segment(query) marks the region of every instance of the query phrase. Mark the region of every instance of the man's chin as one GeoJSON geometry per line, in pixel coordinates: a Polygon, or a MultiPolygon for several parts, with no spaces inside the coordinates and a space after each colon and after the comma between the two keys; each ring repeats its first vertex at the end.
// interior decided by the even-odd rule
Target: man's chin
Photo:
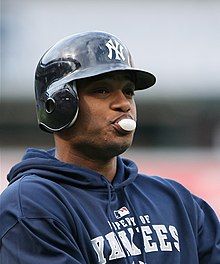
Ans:
{"type": "Polygon", "coordinates": [[[119,144],[114,143],[116,144],[111,143],[113,144],[106,144],[106,146],[103,146],[102,150],[101,151],[103,156],[105,156],[109,158],[112,158],[116,156],[120,155],[126,151],[131,145],[130,141],[129,143],[119,144]]]}
{"type": "Polygon", "coordinates": [[[100,160],[100,159],[104,160],[108,160],[119,155],[123,153],[130,147],[132,143],[133,137],[128,137],[128,134],[126,138],[126,136],[122,137],[115,137],[111,139],[111,137],[105,137],[104,139],[100,137],[95,137],[83,138],[83,140],[75,139],[74,140],[73,144],[73,148],[82,153],[83,155],[88,157],[88,158],[100,160]]]}

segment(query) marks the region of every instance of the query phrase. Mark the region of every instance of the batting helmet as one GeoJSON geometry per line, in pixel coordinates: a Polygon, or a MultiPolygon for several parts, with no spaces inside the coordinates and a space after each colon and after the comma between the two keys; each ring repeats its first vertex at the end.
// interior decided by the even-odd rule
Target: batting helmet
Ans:
{"type": "Polygon", "coordinates": [[[88,32],[72,35],[63,39],[50,48],[43,56],[40,60],[37,66],[35,76],[35,93],[37,105],[37,112],[38,122],[41,129],[48,132],[55,132],[71,126],[76,120],[78,112],[78,100],[75,80],[94,76],[109,72],[125,70],[133,72],[135,77],[135,90],[145,89],[154,85],[156,78],[151,73],[138,69],[134,68],[130,53],[124,44],[116,37],[108,33],[95,31],[93,32],[88,32]]]}

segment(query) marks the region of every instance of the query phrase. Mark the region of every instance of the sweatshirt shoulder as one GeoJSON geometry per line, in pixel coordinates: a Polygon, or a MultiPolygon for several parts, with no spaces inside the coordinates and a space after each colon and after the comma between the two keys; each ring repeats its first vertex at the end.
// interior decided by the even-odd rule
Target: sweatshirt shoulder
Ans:
{"type": "Polygon", "coordinates": [[[41,178],[36,175],[25,175],[17,180],[11,184],[5,189],[1,195],[1,219],[6,223],[10,222],[12,226],[18,219],[23,218],[53,218],[55,217],[52,209],[56,209],[58,207],[57,203],[58,199],[58,192],[56,183],[46,179],[41,178]]]}
{"type": "Polygon", "coordinates": [[[17,180],[6,188],[1,198],[1,211],[0,218],[4,224],[0,235],[1,237],[22,219],[48,220],[53,220],[63,225],[69,230],[75,230],[75,216],[78,217],[73,206],[77,201],[72,197],[71,192],[60,183],[44,178],[38,176],[34,174],[29,175],[25,175],[17,180]],[[70,205],[70,199],[74,202],[70,205]]]}
{"type": "Polygon", "coordinates": [[[158,176],[150,176],[142,174],[139,174],[138,177],[141,182],[144,183],[152,185],[156,187],[164,189],[168,191],[168,190],[173,191],[187,195],[191,195],[190,191],[180,183],[174,180],[165,178],[158,176]]]}
{"type": "Polygon", "coordinates": [[[187,214],[191,222],[196,222],[204,219],[205,216],[211,217],[217,222],[218,222],[216,214],[209,204],[201,198],[196,196],[189,190],[180,183],[174,180],[170,179],[163,178],[158,176],[147,176],[142,174],[139,178],[140,178],[142,188],[148,188],[148,192],[150,192],[152,196],[158,197],[162,197],[162,203],[166,202],[167,200],[171,201],[184,210],[187,214]]]}
{"type": "Polygon", "coordinates": [[[153,197],[157,197],[157,200],[160,200],[159,197],[161,197],[161,203],[162,201],[164,203],[165,201],[170,202],[176,203],[175,204],[185,208],[188,211],[189,215],[192,211],[194,215],[195,213],[195,204],[197,203],[192,193],[185,187],[180,183],[179,183],[174,180],[163,178],[159,176],[147,176],[142,174],[139,178],[141,187],[146,189],[149,194],[153,197]]]}
{"type": "Polygon", "coordinates": [[[11,228],[17,223],[18,219],[22,217],[22,210],[20,202],[20,183],[22,179],[20,178],[19,180],[10,185],[1,193],[0,198],[0,207],[1,205],[0,216],[1,222],[0,237],[1,237],[11,228]]]}

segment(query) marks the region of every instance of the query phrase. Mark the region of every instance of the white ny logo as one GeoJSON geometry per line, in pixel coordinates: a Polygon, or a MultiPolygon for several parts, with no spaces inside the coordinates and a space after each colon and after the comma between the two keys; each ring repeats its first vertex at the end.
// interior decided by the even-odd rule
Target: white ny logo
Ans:
{"type": "Polygon", "coordinates": [[[109,50],[109,52],[108,56],[111,60],[113,57],[113,52],[112,52],[114,49],[115,53],[115,59],[118,60],[123,60],[124,62],[125,58],[123,53],[123,49],[124,49],[122,45],[120,45],[115,39],[115,46],[112,40],[110,39],[106,44],[106,45],[109,50]]]}

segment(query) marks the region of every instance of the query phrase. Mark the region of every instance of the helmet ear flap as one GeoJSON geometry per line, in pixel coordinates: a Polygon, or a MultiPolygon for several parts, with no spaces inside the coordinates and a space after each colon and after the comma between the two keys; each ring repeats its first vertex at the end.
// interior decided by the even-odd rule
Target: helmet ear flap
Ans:
{"type": "Polygon", "coordinates": [[[72,125],[75,121],[77,117],[78,113],[78,100],[77,91],[75,86],[75,82],[71,82],[66,84],[57,85],[53,83],[49,88],[44,96],[41,101],[43,104],[39,113],[39,121],[40,119],[39,125],[42,130],[49,132],[56,132],[61,130],[72,125]]]}

